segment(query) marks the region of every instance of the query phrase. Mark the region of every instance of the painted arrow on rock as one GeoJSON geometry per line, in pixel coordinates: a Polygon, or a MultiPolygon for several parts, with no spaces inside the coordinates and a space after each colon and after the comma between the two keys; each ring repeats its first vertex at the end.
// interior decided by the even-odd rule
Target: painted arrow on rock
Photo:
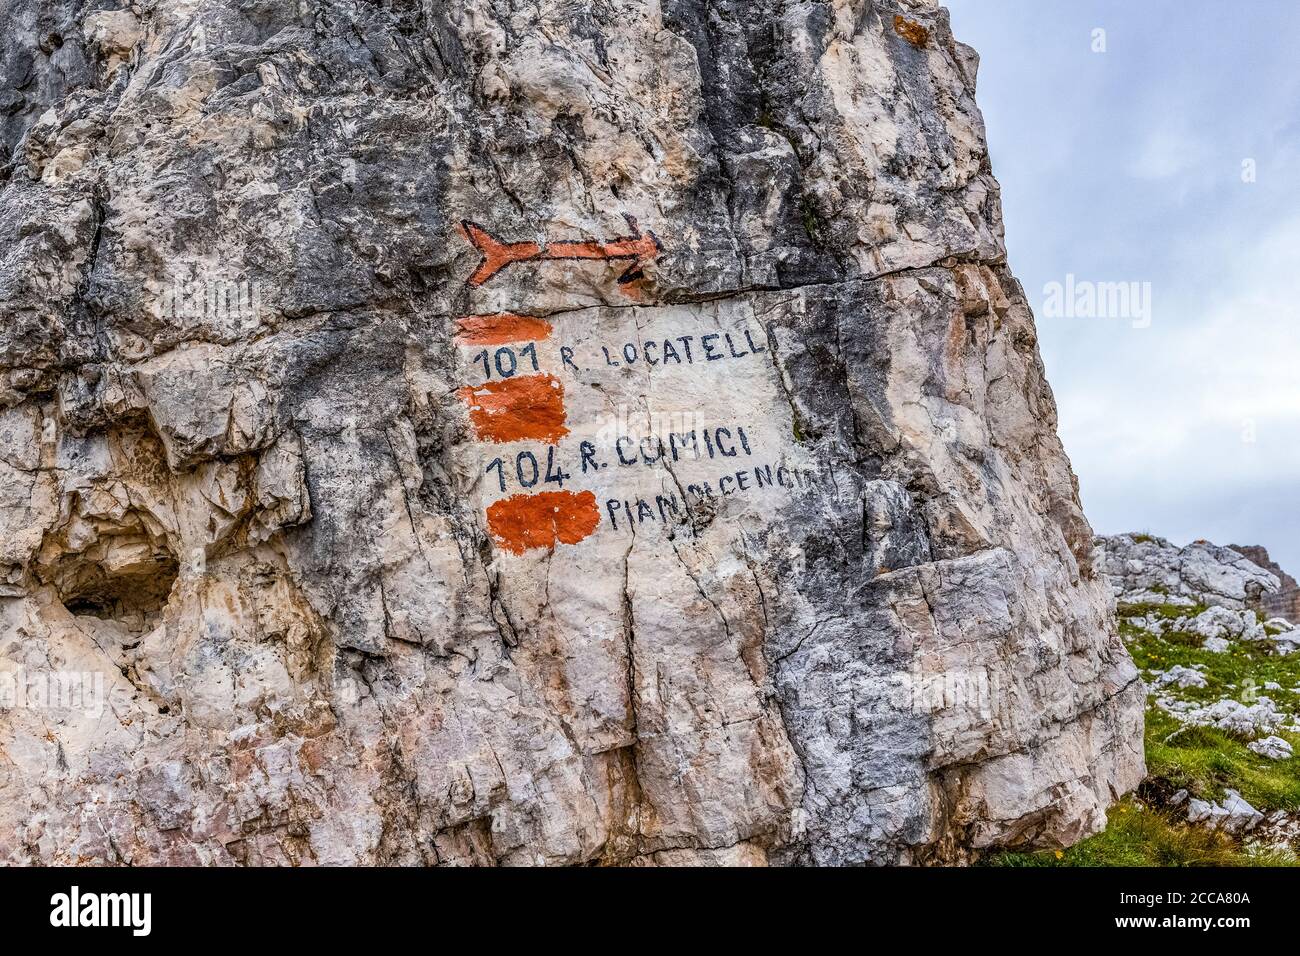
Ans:
{"type": "Polygon", "coordinates": [[[477,269],[467,281],[472,286],[481,286],[506,267],[516,262],[563,260],[632,260],[618,279],[618,283],[627,283],[643,276],[643,265],[655,260],[662,251],[662,245],[652,231],[638,228],[635,218],[624,216],[634,234],[607,240],[559,241],[542,244],[534,242],[507,242],[497,239],[476,223],[468,220],[462,221],[461,226],[465,236],[480,252],[482,259],[477,269]]]}

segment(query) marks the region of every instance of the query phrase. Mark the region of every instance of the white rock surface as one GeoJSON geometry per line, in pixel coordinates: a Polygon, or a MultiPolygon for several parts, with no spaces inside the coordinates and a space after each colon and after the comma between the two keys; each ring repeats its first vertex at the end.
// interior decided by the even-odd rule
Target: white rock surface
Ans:
{"type": "Polygon", "coordinates": [[[1261,739],[1252,741],[1247,744],[1247,748],[1256,753],[1269,759],[1276,760],[1290,759],[1293,755],[1293,749],[1289,742],[1279,736],[1269,736],[1261,739]]]}
{"type": "Polygon", "coordinates": [[[1218,609],[1244,610],[1258,606],[1261,596],[1279,590],[1279,579],[1234,550],[1200,540],[1181,548],[1162,538],[1150,535],[1122,534],[1097,538],[1101,561],[1117,599],[1124,603],[1202,603],[1218,609]]]}
{"type": "Polygon", "coordinates": [[[1207,683],[1206,677],[1198,671],[1192,668],[1181,665],[1177,665],[1160,674],[1156,682],[1158,686],[1167,686],[1171,685],[1179,688],[1200,687],[1205,687],[1207,683]]]}
{"type": "Polygon", "coordinates": [[[1270,639],[1278,653],[1285,656],[1300,650],[1300,629],[1292,629],[1287,631],[1271,635],[1270,639]]]}
{"type": "Polygon", "coordinates": [[[1271,698],[1260,694],[1252,704],[1244,704],[1236,700],[1225,698],[1206,706],[1192,708],[1182,712],[1181,717],[1186,723],[1201,726],[1209,726],[1245,737],[1253,737],[1261,733],[1271,733],[1289,721],[1289,716],[1279,710],[1271,698]]]}
{"type": "Polygon", "coordinates": [[[1253,611],[1231,609],[1220,606],[1213,606],[1182,624],[1181,628],[1193,634],[1209,639],[1248,640],[1253,641],[1266,639],[1267,635],[1263,625],[1259,623],[1253,611]]]}
{"type": "Polygon", "coordinates": [[[1251,806],[1236,790],[1227,789],[1222,804],[1192,798],[1188,804],[1188,821],[1194,823],[1201,823],[1213,828],[1236,834],[1248,832],[1258,826],[1264,819],[1264,815],[1251,806]]]}
{"type": "Polygon", "coordinates": [[[1291,815],[1281,810],[1275,810],[1267,814],[1264,821],[1254,832],[1253,837],[1260,842],[1261,847],[1285,854],[1289,854],[1290,859],[1296,859],[1296,851],[1300,846],[1300,817],[1291,815]]]}

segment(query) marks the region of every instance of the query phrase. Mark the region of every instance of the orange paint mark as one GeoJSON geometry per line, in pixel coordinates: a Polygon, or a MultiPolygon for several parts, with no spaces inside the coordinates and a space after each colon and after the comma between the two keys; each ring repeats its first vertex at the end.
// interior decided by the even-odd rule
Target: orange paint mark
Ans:
{"type": "Polygon", "coordinates": [[[645,233],[638,236],[621,238],[607,241],[592,240],[588,241],[558,242],[549,243],[543,256],[548,259],[633,259],[639,261],[655,258],[660,248],[651,234],[645,233]]]}
{"type": "Polygon", "coordinates": [[[498,345],[521,341],[541,340],[549,337],[552,330],[550,323],[538,317],[509,313],[467,316],[456,319],[458,333],[455,341],[461,345],[498,345]]]}
{"type": "Polygon", "coordinates": [[[494,539],[501,547],[515,554],[521,554],[530,549],[554,548],[557,543],[576,544],[593,533],[599,524],[600,516],[595,495],[591,492],[552,491],[533,494],[521,494],[497,501],[487,508],[488,528],[494,539]]]}
{"type": "Polygon", "coordinates": [[[506,267],[517,262],[557,260],[632,260],[619,278],[619,283],[629,283],[643,276],[643,266],[657,259],[663,248],[653,232],[640,229],[633,217],[625,217],[634,234],[605,240],[569,241],[553,242],[545,246],[532,242],[511,242],[500,240],[472,221],[464,220],[461,224],[462,233],[481,255],[480,264],[467,281],[470,286],[480,286],[506,267]]]}
{"type": "Polygon", "coordinates": [[[569,432],[564,424],[566,417],[563,386],[553,375],[541,374],[506,379],[462,388],[456,393],[468,405],[471,422],[479,439],[484,441],[505,442],[524,440],[538,440],[553,444],[569,432]]]}
{"type": "Polygon", "coordinates": [[[478,225],[467,220],[461,223],[462,233],[478,250],[482,257],[479,266],[467,281],[472,286],[478,286],[502,269],[514,262],[536,258],[541,252],[541,246],[533,242],[504,243],[497,240],[478,225]]]}
{"type": "Polygon", "coordinates": [[[896,33],[914,46],[923,47],[928,41],[930,37],[930,31],[920,23],[906,19],[901,15],[896,14],[893,19],[893,26],[896,33]]]}

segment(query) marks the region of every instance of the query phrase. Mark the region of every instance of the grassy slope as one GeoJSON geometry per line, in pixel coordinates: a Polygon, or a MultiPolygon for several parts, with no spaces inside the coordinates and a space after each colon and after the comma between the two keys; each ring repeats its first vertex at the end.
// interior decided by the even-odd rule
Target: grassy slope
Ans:
{"type": "MultiPolygon", "coordinates": [[[[1163,806],[1173,793],[1184,788],[1194,797],[1218,801],[1228,788],[1235,789],[1259,811],[1300,811],[1300,734],[1278,732],[1291,743],[1299,756],[1285,761],[1271,761],[1246,749],[1245,742],[1219,730],[1185,727],[1150,701],[1147,706],[1145,736],[1148,778],[1140,791],[1111,809],[1106,830],[1066,850],[1031,853],[1001,853],[987,860],[987,864],[1010,866],[1095,866],[1298,865],[1294,854],[1262,850],[1219,833],[1185,824],[1186,804],[1176,808],[1163,806]]],[[[1230,697],[1250,704],[1256,695],[1269,696],[1283,713],[1300,714],[1300,653],[1277,657],[1251,642],[1235,642],[1225,654],[1200,649],[1201,638],[1173,631],[1160,636],[1131,625],[1125,618],[1155,614],[1170,621],[1205,610],[1167,605],[1120,606],[1121,633],[1145,679],[1153,683],[1153,671],[1202,664],[1207,687],[1161,691],[1200,704],[1230,697]],[[1264,689],[1267,682],[1279,683],[1283,690],[1264,689]]]]}

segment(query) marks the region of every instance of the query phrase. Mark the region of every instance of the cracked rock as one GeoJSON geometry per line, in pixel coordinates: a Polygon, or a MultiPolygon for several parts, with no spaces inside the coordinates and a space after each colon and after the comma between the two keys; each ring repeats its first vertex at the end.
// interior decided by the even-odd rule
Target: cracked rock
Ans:
{"type": "MultiPolygon", "coordinates": [[[[1007,265],[1000,204],[975,95],[976,59],[932,0],[818,4],[689,0],[654,3],[296,3],[0,1],[0,231],[0,661],[8,671],[97,687],[101,709],[70,699],[0,711],[0,862],[34,864],[861,864],[966,862],[993,848],[1067,845],[1104,827],[1107,807],[1142,780],[1143,685],[1119,638],[1103,566],[1079,502],[1024,292],[1007,265]]],[[[1191,556],[1134,585],[1250,600],[1268,574],[1212,575],[1191,556]]]]}
{"type": "Polygon", "coordinates": [[[1225,798],[1221,804],[1192,798],[1188,804],[1188,822],[1201,823],[1213,829],[1221,829],[1230,833],[1239,834],[1252,830],[1264,820],[1264,815],[1255,809],[1236,790],[1226,789],[1225,798]]]}
{"type": "Polygon", "coordinates": [[[1205,687],[1207,683],[1206,677],[1198,671],[1192,668],[1180,665],[1176,665],[1160,675],[1156,682],[1158,686],[1172,685],[1179,688],[1200,687],[1205,687]]]}
{"type": "Polygon", "coordinates": [[[1271,734],[1267,737],[1249,742],[1246,746],[1252,751],[1271,760],[1277,760],[1290,759],[1293,754],[1293,749],[1289,742],[1282,738],[1271,734]]]}

